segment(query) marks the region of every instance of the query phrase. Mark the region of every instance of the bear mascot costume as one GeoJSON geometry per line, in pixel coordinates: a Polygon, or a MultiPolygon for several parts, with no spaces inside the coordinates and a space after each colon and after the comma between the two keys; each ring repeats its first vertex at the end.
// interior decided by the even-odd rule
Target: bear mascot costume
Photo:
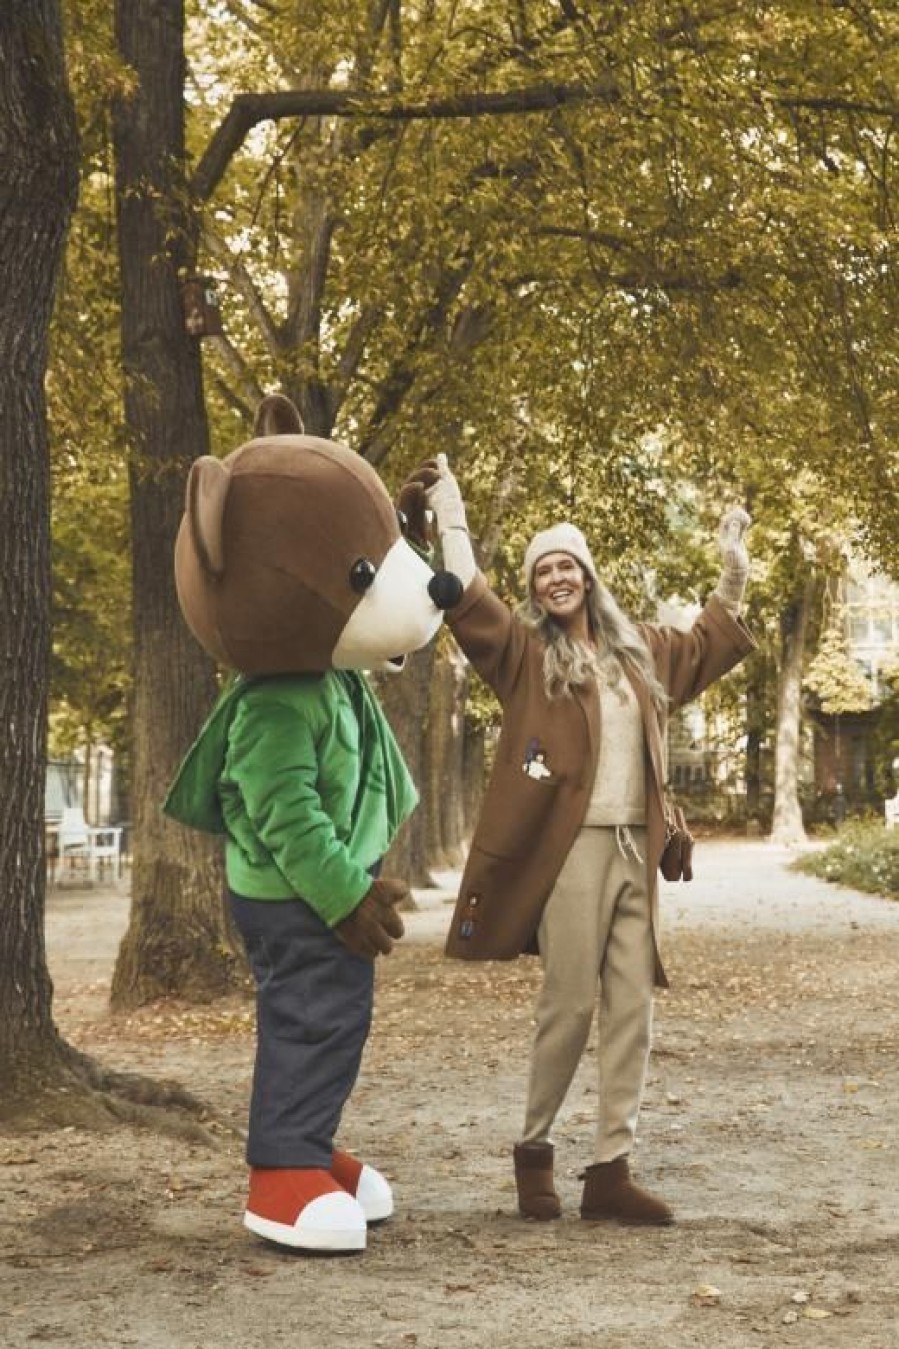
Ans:
{"type": "Polygon", "coordinates": [[[395,906],[409,894],[406,883],[379,876],[380,862],[418,795],[383,713],[362,671],[401,670],[408,654],[430,642],[463,587],[451,573],[433,571],[403,535],[404,521],[372,466],[341,444],[304,434],[299,414],[289,399],[272,394],[258,408],[253,439],[222,460],[205,455],[192,465],[175,553],[175,582],[184,619],[206,652],[238,675],[222,695],[180,768],[163,809],[182,824],[225,836],[228,902],[245,944],[257,991],[257,1038],[247,1143],[250,1182],[244,1224],[263,1238],[300,1250],[357,1251],[365,1248],[367,1224],[391,1216],[394,1199],[382,1174],[333,1144],[342,1111],[353,1088],[371,1023],[375,956],[388,953],[404,929],[395,906]]]}

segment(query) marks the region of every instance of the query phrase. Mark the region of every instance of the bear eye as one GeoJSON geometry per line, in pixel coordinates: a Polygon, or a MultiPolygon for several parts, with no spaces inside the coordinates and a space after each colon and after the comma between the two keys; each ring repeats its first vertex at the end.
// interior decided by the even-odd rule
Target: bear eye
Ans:
{"type": "Polygon", "coordinates": [[[367,558],[359,558],[352,565],[349,576],[350,585],[354,591],[361,594],[370,588],[376,578],[376,568],[367,558]]]}
{"type": "Polygon", "coordinates": [[[396,513],[401,534],[405,537],[408,533],[409,522],[406,514],[401,510],[397,510],[396,513]]]}

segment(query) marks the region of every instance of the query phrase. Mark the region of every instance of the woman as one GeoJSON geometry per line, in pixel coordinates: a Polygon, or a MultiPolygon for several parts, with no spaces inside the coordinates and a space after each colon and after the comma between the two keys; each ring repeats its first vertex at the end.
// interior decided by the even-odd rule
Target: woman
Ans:
{"type": "Polygon", "coordinates": [[[416,475],[436,522],[446,566],[460,577],[466,590],[447,620],[466,656],[498,696],[504,717],[493,771],[475,832],[447,942],[447,954],[462,959],[511,959],[526,951],[539,952],[545,976],[537,1007],[524,1130],[513,1152],[521,1215],[552,1220],[562,1211],[553,1182],[552,1126],[586,1046],[598,995],[600,1097],[594,1160],[587,1169],[580,1211],[583,1218],[650,1224],[673,1222],[670,1206],[633,1183],[629,1167],[649,1055],[654,985],[667,986],[657,941],[657,869],[665,841],[663,797],[668,716],[736,665],[756,645],[738,615],[749,567],[743,536],[750,518],[738,508],[725,515],[721,530],[723,569],[718,586],[688,633],[629,621],[601,583],[585,538],[572,524],[557,524],[535,535],[524,556],[526,599],[515,616],[491,590],[475,563],[458,486],[441,455],[416,475]]]}

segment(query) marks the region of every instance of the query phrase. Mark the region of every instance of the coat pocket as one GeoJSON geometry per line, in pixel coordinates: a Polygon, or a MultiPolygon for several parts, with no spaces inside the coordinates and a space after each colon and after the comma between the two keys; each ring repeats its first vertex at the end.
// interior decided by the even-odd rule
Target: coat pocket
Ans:
{"type": "Polygon", "coordinates": [[[525,855],[534,849],[539,834],[546,824],[557,800],[558,779],[534,779],[518,769],[517,776],[503,773],[497,775],[491,783],[484,802],[472,844],[483,852],[492,856],[505,858],[525,855]]]}

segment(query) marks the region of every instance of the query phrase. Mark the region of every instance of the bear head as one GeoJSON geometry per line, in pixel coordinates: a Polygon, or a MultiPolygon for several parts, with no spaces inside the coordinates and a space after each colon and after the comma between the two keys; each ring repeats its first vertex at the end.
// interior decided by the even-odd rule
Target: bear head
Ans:
{"type": "Polygon", "coordinates": [[[280,394],[264,398],[257,413],[254,438],[221,460],[206,455],[194,462],[188,479],[185,510],[176,541],[175,582],[183,616],[198,641],[215,660],[246,675],[319,672],[332,668],[400,670],[407,654],[427,644],[441,625],[442,611],[458,601],[463,587],[451,573],[434,573],[403,537],[400,518],[378,474],[363,458],[339,443],[304,434],[297,408],[280,394]]]}

